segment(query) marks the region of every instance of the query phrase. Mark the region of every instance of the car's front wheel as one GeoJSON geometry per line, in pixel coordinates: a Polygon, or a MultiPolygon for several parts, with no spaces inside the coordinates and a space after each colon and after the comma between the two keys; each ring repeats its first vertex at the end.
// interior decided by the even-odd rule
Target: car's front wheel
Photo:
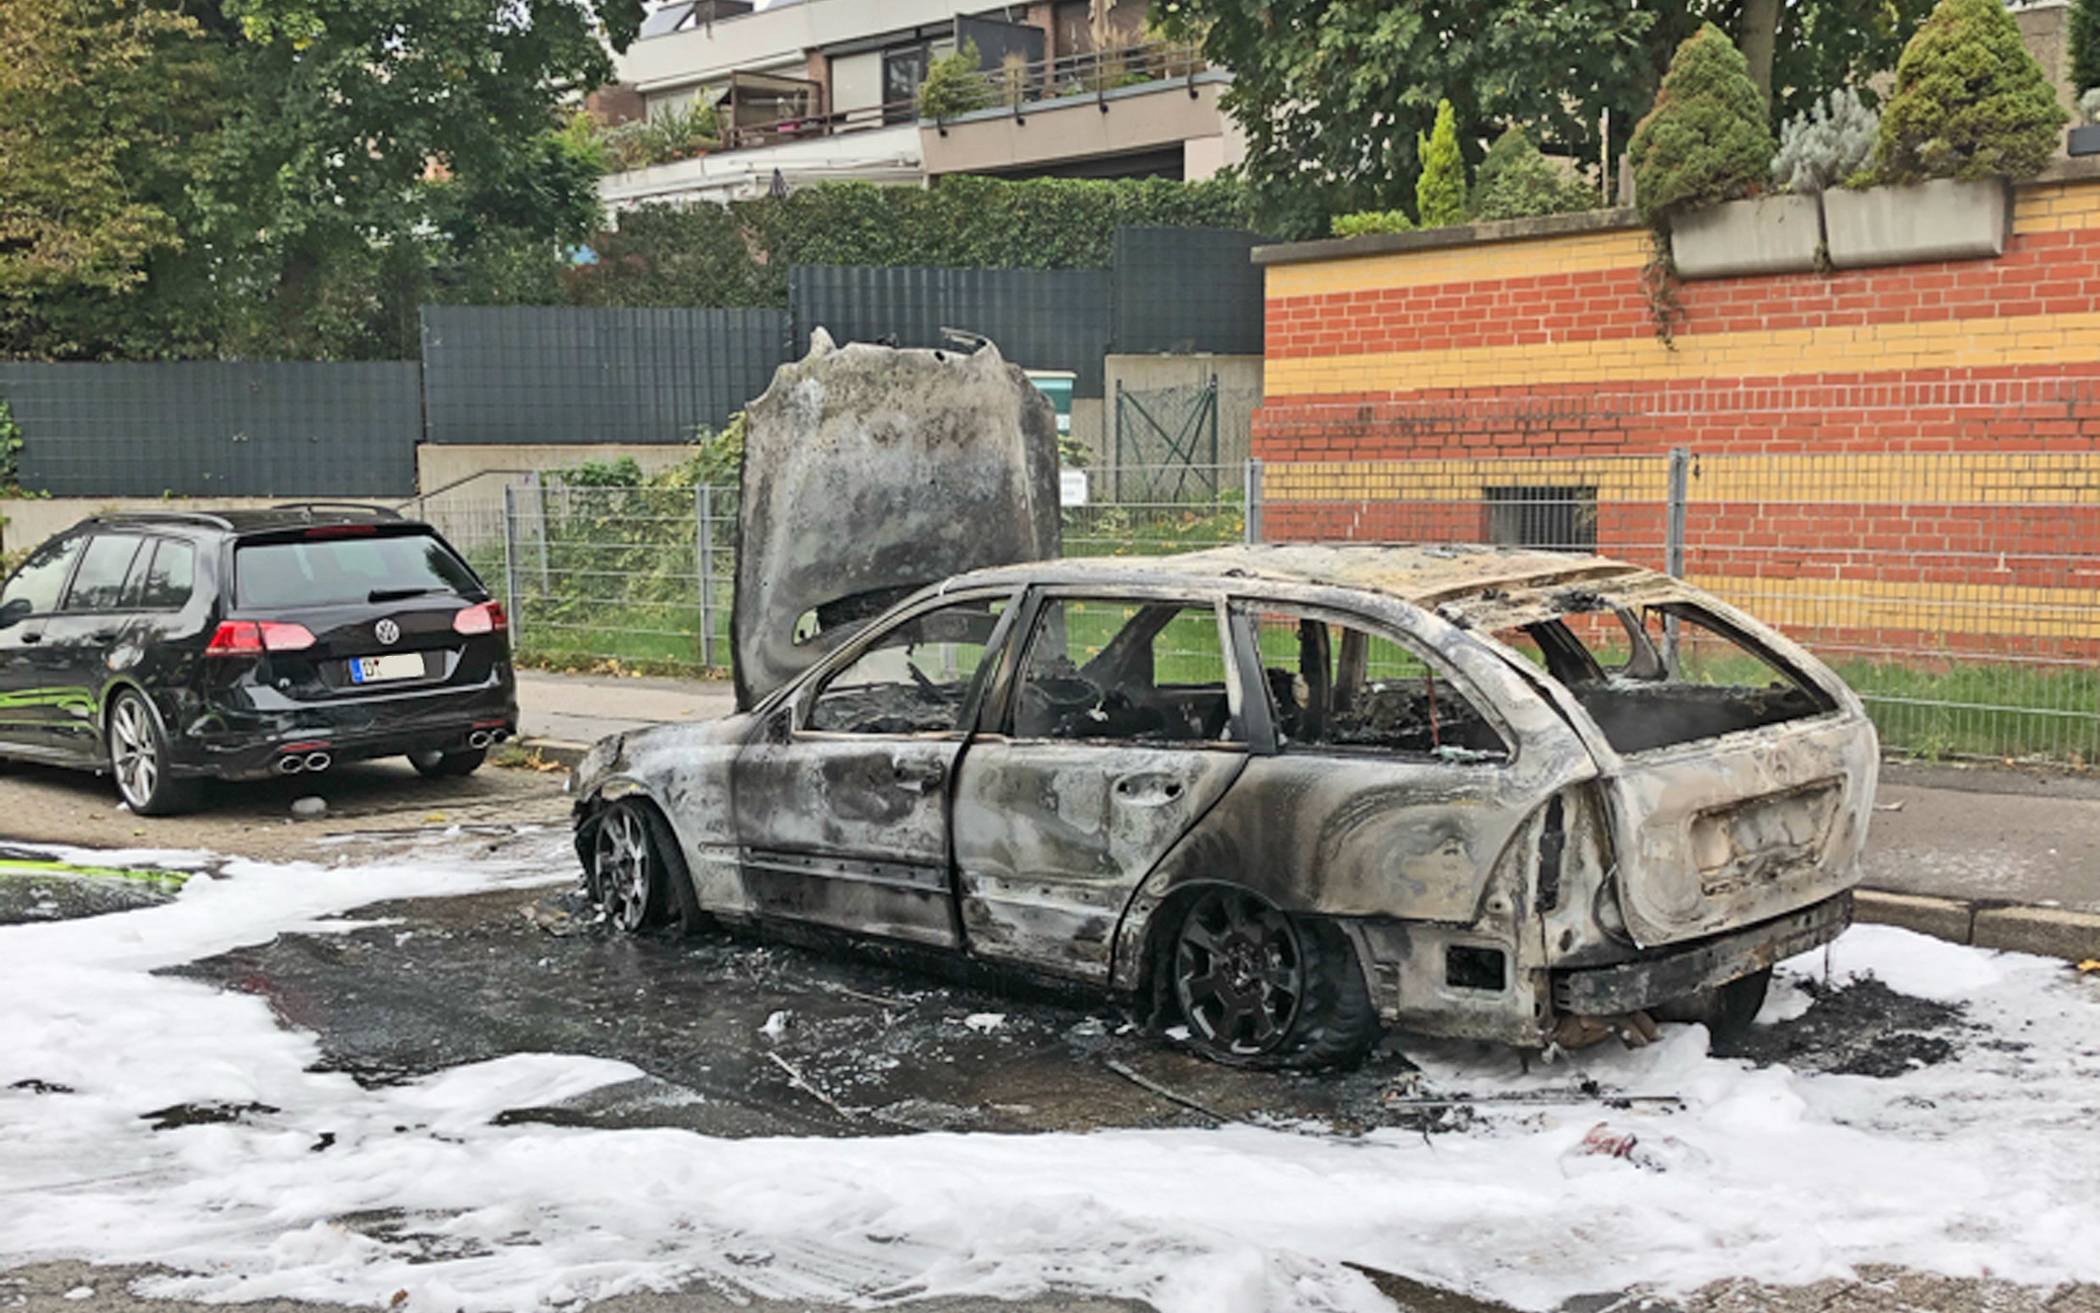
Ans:
{"type": "Polygon", "coordinates": [[[666,822],[651,804],[631,797],[608,804],[595,823],[588,880],[589,893],[615,928],[632,934],[660,926],[682,935],[696,928],[701,916],[682,856],[666,822]]]}
{"type": "Polygon", "coordinates": [[[120,797],[134,814],[162,817],[188,809],[197,802],[198,782],[176,779],[171,773],[168,746],[158,719],[142,695],[129,689],[119,693],[110,706],[106,728],[108,754],[120,797]]]}
{"type": "Polygon", "coordinates": [[[1342,1066],[1360,1059],[1376,1040],[1381,1029],[1349,940],[1324,920],[1295,920],[1250,890],[1222,887],[1205,891],[1189,905],[1176,930],[1169,961],[1176,1001],[1193,1043],[1211,1058],[1240,1065],[1299,1067],[1342,1066]]]}
{"type": "Polygon", "coordinates": [[[467,776],[484,764],[487,754],[486,749],[471,749],[452,752],[432,750],[408,754],[408,759],[418,774],[426,778],[455,778],[467,776]]]}

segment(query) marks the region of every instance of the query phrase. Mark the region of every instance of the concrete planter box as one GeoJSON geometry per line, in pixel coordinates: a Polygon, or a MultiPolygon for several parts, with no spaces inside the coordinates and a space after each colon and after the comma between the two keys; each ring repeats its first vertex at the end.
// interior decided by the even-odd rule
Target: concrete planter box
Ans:
{"type": "Polygon", "coordinates": [[[1679,277],[1693,279],[1805,271],[1815,268],[1822,236],[1819,207],[1815,196],[1781,194],[1724,204],[1686,214],[1671,221],[1671,251],[1679,277]]]}
{"type": "Polygon", "coordinates": [[[2003,254],[2011,220],[2011,191],[2001,180],[1961,181],[1943,179],[1912,186],[1827,191],[1822,202],[1828,255],[1833,268],[1847,268],[1906,262],[1993,257],[2003,254]]]}
{"type": "Polygon", "coordinates": [[[2072,156],[2100,155],[2100,124],[2090,124],[2071,128],[2067,135],[2067,153],[2072,156]]]}

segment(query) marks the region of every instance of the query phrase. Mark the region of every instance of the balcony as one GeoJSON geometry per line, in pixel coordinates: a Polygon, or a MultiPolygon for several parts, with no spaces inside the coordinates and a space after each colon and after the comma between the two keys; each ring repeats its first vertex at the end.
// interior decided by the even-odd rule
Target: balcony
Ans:
{"type": "Polygon", "coordinates": [[[1194,48],[1173,42],[1112,49],[1033,64],[1014,63],[984,71],[960,110],[921,120],[921,151],[927,176],[968,173],[1020,176],[1146,173],[1193,179],[1207,177],[1241,157],[1245,148],[1236,127],[1219,108],[1219,97],[1231,81],[1229,72],[1208,66],[1194,48]]]}
{"type": "Polygon", "coordinates": [[[827,106],[825,87],[817,81],[772,73],[734,72],[714,106],[720,145],[696,157],[606,176],[600,194],[613,209],[654,200],[734,199],[761,194],[773,184],[776,170],[787,184],[848,179],[901,184],[950,173],[1028,174],[1135,171],[1204,178],[1238,157],[1238,134],[1216,103],[1230,75],[1207,66],[1193,48],[1175,43],[1151,43],[985,70],[964,85],[958,112],[924,119],[916,99],[839,110],[827,106]]]}

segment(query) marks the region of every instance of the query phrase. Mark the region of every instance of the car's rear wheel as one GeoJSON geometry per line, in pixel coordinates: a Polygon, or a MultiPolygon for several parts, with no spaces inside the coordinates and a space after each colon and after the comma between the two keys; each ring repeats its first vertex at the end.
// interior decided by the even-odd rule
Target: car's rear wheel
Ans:
{"type": "Polygon", "coordinates": [[[653,806],[639,799],[621,799],[607,806],[596,821],[588,881],[589,892],[614,927],[630,934],[661,926],[681,935],[697,928],[701,914],[680,852],[667,824],[653,806]]]}
{"type": "Polygon", "coordinates": [[[1697,1023],[1705,1024],[1714,1039],[1727,1040],[1739,1037],[1749,1030],[1765,1001],[1773,971],[1768,967],[1752,974],[1685,998],[1672,1001],[1652,1011],[1657,1020],[1697,1023]]]}
{"type": "Polygon", "coordinates": [[[198,792],[197,781],[176,779],[170,770],[169,751],[157,717],[143,696],[133,690],[121,691],[111,703],[106,726],[107,744],[112,771],[121,798],[134,814],[162,817],[194,807],[198,792]]]}
{"type": "Polygon", "coordinates": [[[1169,961],[1175,997],[1192,1042],[1209,1057],[1229,1063],[1262,1066],[1317,1067],[1348,1064],[1360,1058],[1378,1038],[1379,1023],[1349,941],[1331,923],[1293,919],[1255,893],[1233,887],[1202,892],[1188,907],[1177,928],[1169,961]]]}
{"type": "Polygon", "coordinates": [[[408,754],[408,759],[416,771],[425,778],[455,778],[467,776],[484,764],[487,756],[487,749],[470,749],[453,752],[433,750],[408,754]]]}

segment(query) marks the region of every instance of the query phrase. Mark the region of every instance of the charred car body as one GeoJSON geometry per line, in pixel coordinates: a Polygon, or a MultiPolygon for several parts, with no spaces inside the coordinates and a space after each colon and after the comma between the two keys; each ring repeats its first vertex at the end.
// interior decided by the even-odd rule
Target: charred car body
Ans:
{"type": "Polygon", "coordinates": [[[1602,558],[1501,548],[1355,545],[1224,548],[1172,557],[1056,561],[967,572],[908,597],[735,716],[608,738],[577,769],[576,843],[594,893],[623,928],[701,920],[817,927],[931,948],[1128,995],[1187,1021],[1193,1042],[1224,1060],[1314,1064],[1353,1057],[1385,1026],[1536,1047],[1589,1035],[1617,1019],[1678,1014],[1727,1025],[1755,1011],[1773,961],[1831,940],[1846,925],[1877,772],[1876,736],[1857,698],[1824,666],[1778,633],[1677,579],[1602,558]]]}

